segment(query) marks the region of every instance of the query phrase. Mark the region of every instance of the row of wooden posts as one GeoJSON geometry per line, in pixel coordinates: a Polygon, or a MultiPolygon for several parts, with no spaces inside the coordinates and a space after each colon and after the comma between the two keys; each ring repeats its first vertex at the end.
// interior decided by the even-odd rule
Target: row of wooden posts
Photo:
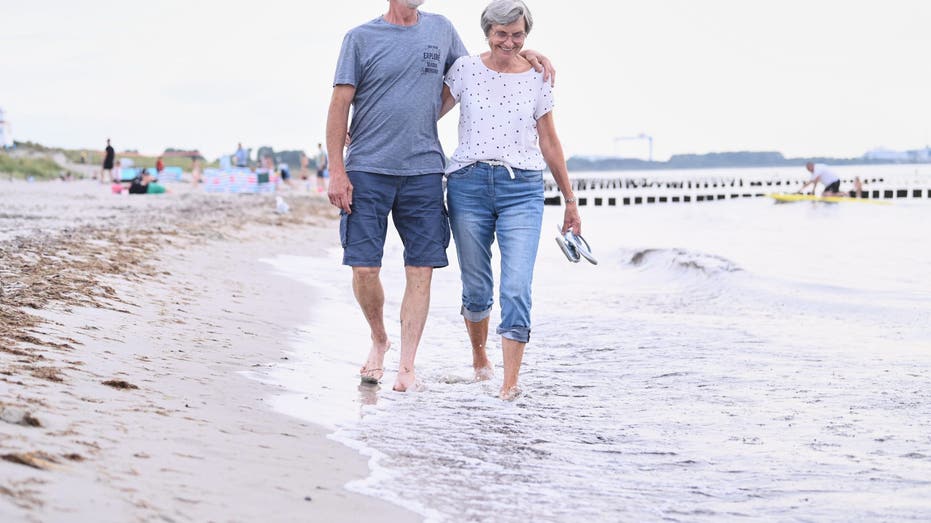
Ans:
{"type": "MultiPolygon", "coordinates": [[[[792,188],[800,186],[804,183],[797,180],[746,180],[737,178],[675,181],[665,181],[641,179],[613,179],[581,178],[570,181],[580,205],[609,206],[663,203],[683,203],[715,201],[742,198],[758,198],[774,192],[795,192],[792,188]],[[584,195],[586,191],[606,191],[597,195],[584,195]],[[662,192],[655,192],[649,190],[658,189],[662,192]]],[[[931,188],[884,188],[864,187],[860,197],[874,199],[931,198],[931,188]]],[[[556,195],[545,198],[545,205],[561,205],[562,198],[554,181],[546,181],[545,192],[556,195]]],[[[862,180],[863,185],[884,184],[883,177],[862,180]]],[[[845,187],[850,187],[854,180],[841,180],[845,187]]]]}

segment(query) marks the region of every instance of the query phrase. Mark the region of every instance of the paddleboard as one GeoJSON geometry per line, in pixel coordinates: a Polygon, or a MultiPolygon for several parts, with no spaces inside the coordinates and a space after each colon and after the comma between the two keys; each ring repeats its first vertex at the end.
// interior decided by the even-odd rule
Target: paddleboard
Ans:
{"type": "Polygon", "coordinates": [[[890,202],[879,200],[860,198],[837,196],[832,196],[826,197],[804,194],[790,193],[792,194],[768,194],[767,196],[779,202],[787,202],[810,201],[832,203],[852,202],[861,203],[865,203],[881,205],[890,205],[890,202]]]}

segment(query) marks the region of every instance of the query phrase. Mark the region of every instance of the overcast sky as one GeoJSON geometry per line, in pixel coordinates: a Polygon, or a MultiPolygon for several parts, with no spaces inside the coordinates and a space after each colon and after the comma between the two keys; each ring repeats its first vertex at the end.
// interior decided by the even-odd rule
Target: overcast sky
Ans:
{"type": "MultiPolygon", "coordinates": [[[[528,0],[536,22],[525,46],[548,54],[558,69],[555,118],[567,155],[608,154],[646,158],[646,141],[616,139],[645,133],[654,137],[654,157],[665,160],[670,154],[742,150],[778,150],[789,156],[857,156],[874,147],[901,149],[924,147],[931,141],[931,7],[928,0],[758,0],[598,0],[580,1],[528,0]]],[[[386,0],[301,1],[135,0],[0,0],[0,106],[6,110],[16,138],[54,146],[102,148],[109,136],[118,150],[133,149],[155,154],[167,147],[198,148],[210,158],[233,151],[238,141],[253,149],[266,144],[279,149],[312,149],[322,139],[336,58],[344,32],[385,12],[386,0]]],[[[427,0],[422,9],[450,17],[472,54],[488,49],[477,20],[487,0],[427,0]]],[[[455,148],[456,112],[440,123],[442,141],[447,154],[455,148]]]]}

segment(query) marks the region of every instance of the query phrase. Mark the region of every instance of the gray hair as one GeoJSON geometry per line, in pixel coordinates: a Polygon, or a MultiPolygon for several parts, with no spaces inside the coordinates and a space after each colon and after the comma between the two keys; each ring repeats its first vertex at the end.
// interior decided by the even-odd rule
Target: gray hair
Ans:
{"type": "Polygon", "coordinates": [[[508,25],[518,21],[522,15],[525,22],[525,32],[529,34],[533,24],[533,19],[531,14],[525,3],[520,0],[493,0],[485,9],[481,16],[481,26],[486,37],[490,34],[492,25],[508,25]]]}

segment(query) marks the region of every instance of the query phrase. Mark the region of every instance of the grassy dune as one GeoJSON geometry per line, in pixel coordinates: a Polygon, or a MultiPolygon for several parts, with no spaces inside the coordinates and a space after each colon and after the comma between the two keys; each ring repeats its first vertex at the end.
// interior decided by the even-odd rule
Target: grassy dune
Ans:
{"type": "MultiPolygon", "coordinates": [[[[66,150],[62,153],[73,163],[80,163],[83,152],[87,164],[92,165],[102,165],[104,155],[102,150],[66,150]]],[[[116,154],[116,159],[131,159],[134,167],[155,167],[158,156],[151,156],[134,153],[118,152],[116,154]]],[[[164,157],[163,160],[166,166],[173,166],[180,167],[186,172],[190,172],[193,165],[193,160],[189,157],[164,157]]],[[[205,162],[201,162],[203,167],[205,162]]]]}
{"type": "Polygon", "coordinates": [[[29,156],[13,157],[6,153],[0,153],[0,175],[12,179],[17,178],[22,179],[26,179],[31,176],[37,180],[57,179],[62,174],[69,171],[57,163],[50,157],[46,156],[29,156]]]}

